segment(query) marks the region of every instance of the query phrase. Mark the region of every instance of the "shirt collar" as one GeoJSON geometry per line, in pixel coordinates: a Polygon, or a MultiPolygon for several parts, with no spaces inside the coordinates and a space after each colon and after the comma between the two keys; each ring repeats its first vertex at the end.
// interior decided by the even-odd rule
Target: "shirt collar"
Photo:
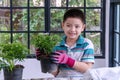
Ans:
{"type": "Polygon", "coordinates": [[[79,44],[83,44],[84,42],[84,37],[80,35],[76,43],[79,44]]]}
{"type": "Polygon", "coordinates": [[[61,42],[60,41],[60,45],[63,45],[61,46],[65,45],[66,41],[65,43],[66,39],[66,36],[63,36],[63,38],[61,42]]]}
{"type": "MultiPolygon", "coordinates": [[[[84,37],[80,35],[76,43],[77,44],[83,44],[84,42],[84,37]]],[[[60,41],[60,45],[64,46],[66,44],[65,40],[66,42],[66,36],[63,36],[63,38],[61,42],[60,41]]]]}

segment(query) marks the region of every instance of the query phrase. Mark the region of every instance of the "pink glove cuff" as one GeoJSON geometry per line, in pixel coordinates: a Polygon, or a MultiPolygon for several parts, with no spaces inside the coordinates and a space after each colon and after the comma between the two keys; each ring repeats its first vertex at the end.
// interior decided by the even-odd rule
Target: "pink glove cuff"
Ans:
{"type": "Polygon", "coordinates": [[[66,64],[70,67],[74,67],[73,66],[75,62],[75,60],[69,57],[68,56],[68,60],[66,64]]]}

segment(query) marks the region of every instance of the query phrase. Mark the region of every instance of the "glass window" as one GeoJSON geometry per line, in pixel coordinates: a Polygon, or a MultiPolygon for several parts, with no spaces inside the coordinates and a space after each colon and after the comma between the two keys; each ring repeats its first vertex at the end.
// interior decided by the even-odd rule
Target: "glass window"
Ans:
{"type": "Polygon", "coordinates": [[[28,30],[27,25],[28,27],[27,23],[26,25],[27,19],[24,19],[24,13],[28,13],[26,11],[28,10],[24,9],[12,9],[12,27],[14,31],[27,31],[28,30]]]}
{"type": "Polygon", "coordinates": [[[101,9],[86,9],[86,30],[91,30],[96,31],[101,30],[101,25],[100,27],[101,23],[100,24],[101,20],[101,9]]]}
{"type": "Polygon", "coordinates": [[[30,30],[33,31],[45,31],[45,27],[44,29],[45,23],[44,25],[45,22],[44,15],[45,17],[44,13],[45,15],[44,9],[30,9],[30,30]]]}
{"type": "Polygon", "coordinates": [[[10,7],[10,0],[0,0],[0,7],[10,7]]]}
{"type": "MultiPolygon", "coordinates": [[[[12,6],[15,7],[26,7],[27,5],[27,0],[12,0],[12,6]]],[[[6,1],[7,0],[5,0],[5,1],[6,1]]]]}
{"type": "Polygon", "coordinates": [[[86,25],[86,28],[84,32],[83,33],[84,37],[90,38],[94,44],[95,48],[95,54],[98,56],[102,56],[103,58],[105,53],[104,50],[105,42],[104,38],[105,34],[104,27],[105,29],[105,22],[104,15],[105,10],[104,9],[105,5],[105,1],[103,0],[0,0],[0,40],[1,38],[0,43],[11,42],[11,43],[15,41],[21,42],[27,46],[31,51],[29,52],[32,54],[34,54],[35,48],[33,44],[32,43],[33,37],[38,33],[47,33],[63,35],[63,30],[62,32],[61,26],[63,15],[67,9],[69,9],[75,7],[81,9],[84,13],[86,17],[85,21],[86,25]],[[6,36],[3,36],[4,35],[6,36]],[[4,39],[6,40],[3,40],[4,39]]]}
{"type": "Polygon", "coordinates": [[[110,51],[109,49],[110,53],[109,60],[109,64],[110,68],[112,66],[120,66],[120,1],[114,0],[116,1],[112,0],[111,1],[110,15],[112,15],[110,18],[110,37],[109,35],[110,39],[110,51]]]}
{"type": "Polygon", "coordinates": [[[120,64],[120,53],[119,55],[120,51],[120,5],[116,5],[115,9],[116,7],[115,11],[116,9],[115,16],[116,14],[115,19],[116,19],[115,22],[114,26],[115,24],[114,28],[115,26],[114,35],[114,57],[115,63],[114,61],[114,66],[119,66],[120,64]]]}
{"type": "Polygon", "coordinates": [[[8,9],[0,9],[0,31],[10,31],[10,19],[11,15],[10,14],[10,10],[8,9]]]}

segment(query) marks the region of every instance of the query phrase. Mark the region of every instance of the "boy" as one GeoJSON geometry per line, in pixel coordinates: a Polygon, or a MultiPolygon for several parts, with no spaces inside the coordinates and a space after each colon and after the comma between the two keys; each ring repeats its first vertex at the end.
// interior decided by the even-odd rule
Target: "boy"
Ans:
{"type": "Polygon", "coordinates": [[[74,8],[70,9],[64,14],[64,16],[62,24],[62,28],[65,34],[65,35],[62,41],[57,46],[56,45],[54,49],[54,53],[51,57],[51,58],[53,61],[53,62],[58,64],[59,65],[58,70],[53,73],[56,77],[71,77],[73,78],[82,76],[82,73],[86,72],[89,68],[91,68],[94,63],[94,49],[93,44],[89,39],[85,38],[80,35],[82,31],[84,31],[85,26],[84,22],[85,18],[83,12],[81,10],[74,8]]]}
{"type": "MultiPolygon", "coordinates": [[[[85,18],[83,12],[81,10],[74,8],[67,10],[66,13],[64,15],[62,24],[62,28],[65,34],[65,35],[60,43],[56,46],[55,46],[53,50],[54,54],[50,55],[52,56],[50,57],[52,61],[56,64],[58,64],[59,65],[54,65],[52,68],[54,67],[54,70],[51,70],[51,72],[54,76],[59,77],[65,77],[74,78],[72,79],[77,78],[82,78],[80,77],[84,75],[82,73],[86,72],[87,70],[91,68],[94,63],[94,49],[93,44],[89,39],[85,38],[80,35],[84,30],[85,26],[84,22],[85,18]]],[[[37,54],[40,51],[36,51],[37,54]]]]}

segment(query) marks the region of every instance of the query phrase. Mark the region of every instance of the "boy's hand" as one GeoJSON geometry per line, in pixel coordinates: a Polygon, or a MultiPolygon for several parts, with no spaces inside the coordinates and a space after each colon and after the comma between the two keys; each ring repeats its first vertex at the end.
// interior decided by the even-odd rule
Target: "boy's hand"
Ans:
{"type": "Polygon", "coordinates": [[[70,67],[74,67],[73,66],[75,62],[75,60],[69,57],[65,52],[61,51],[59,52],[55,52],[52,56],[51,54],[51,59],[52,59],[54,63],[65,64],[66,64],[70,67]]]}
{"type": "Polygon", "coordinates": [[[39,57],[41,54],[40,53],[40,49],[38,48],[36,48],[35,51],[36,58],[39,59],[39,57]]]}

